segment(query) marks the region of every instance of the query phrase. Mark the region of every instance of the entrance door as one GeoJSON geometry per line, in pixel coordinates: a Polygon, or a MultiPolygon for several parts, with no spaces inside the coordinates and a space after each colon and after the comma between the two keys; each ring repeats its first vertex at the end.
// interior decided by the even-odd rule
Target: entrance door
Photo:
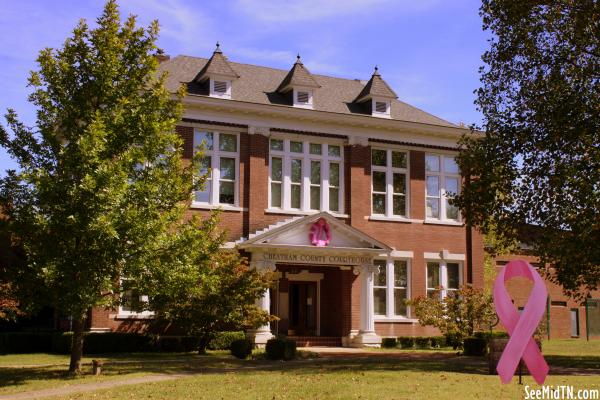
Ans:
{"type": "Polygon", "coordinates": [[[289,328],[288,335],[309,336],[317,334],[317,282],[289,282],[289,328]]]}

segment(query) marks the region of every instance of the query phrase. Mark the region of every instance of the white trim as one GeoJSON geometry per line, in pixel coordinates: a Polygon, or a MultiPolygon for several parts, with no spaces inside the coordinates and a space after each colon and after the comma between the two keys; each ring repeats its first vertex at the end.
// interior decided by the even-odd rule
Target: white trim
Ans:
{"type": "Polygon", "coordinates": [[[207,188],[210,184],[210,197],[208,202],[204,202],[193,200],[191,205],[195,208],[208,208],[210,207],[217,208],[221,207],[226,210],[235,211],[242,211],[239,206],[239,199],[240,195],[239,191],[240,181],[240,135],[239,131],[235,132],[210,129],[210,130],[195,128],[193,134],[193,148],[195,153],[200,145],[200,143],[196,143],[196,134],[208,133],[212,134],[212,149],[205,149],[203,157],[211,157],[211,170],[206,182],[207,188]],[[220,175],[220,166],[221,158],[233,158],[235,165],[235,179],[233,180],[234,192],[234,204],[224,203],[220,203],[219,194],[221,180],[220,175]],[[223,151],[219,149],[221,135],[233,135],[236,139],[236,152],[223,151]]]}
{"type": "Polygon", "coordinates": [[[231,98],[231,79],[222,79],[216,76],[211,76],[209,79],[209,94],[211,97],[215,97],[229,99],[231,98]],[[221,92],[215,91],[215,81],[224,82],[226,85],[226,92],[221,92]]]}
{"type": "MultiPolygon", "coordinates": [[[[447,289],[448,281],[447,268],[447,264],[458,264],[459,281],[458,283],[459,289],[463,284],[463,272],[464,262],[459,260],[439,259],[427,259],[426,257],[424,270],[425,276],[425,281],[426,295],[428,294],[428,290],[433,289],[428,287],[428,269],[427,264],[430,262],[438,264],[439,270],[439,285],[442,289],[440,291],[440,298],[446,297],[449,290],[452,291],[458,290],[458,289],[447,289]]],[[[432,254],[430,253],[424,253],[427,254],[432,254]]]]}
{"type": "MultiPolygon", "coordinates": [[[[317,210],[306,211],[290,210],[286,210],[275,208],[269,208],[265,209],[265,213],[275,214],[296,215],[313,215],[321,212],[317,210]]],[[[330,212],[329,213],[333,216],[337,218],[349,218],[349,214],[341,214],[330,212]]]]}
{"type": "Polygon", "coordinates": [[[448,219],[446,215],[446,200],[448,200],[446,180],[453,179],[457,179],[457,193],[460,192],[462,182],[462,178],[459,171],[458,173],[453,173],[445,171],[444,159],[449,158],[455,158],[455,154],[428,151],[425,155],[425,223],[441,223],[451,225],[462,225],[462,216],[459,209],[458,211],[458,219],[448,219]],[[437,199],[438,205],[438,218],[430,217],[427,216],[427,203],[428,199],[437,199]],[[427,194],[427,179],[430,177],[437,177],[438,183],[438,191],[437,196],[427,194]],[[438,171],[427,171],[427,156],[433,156],[438,158],[438,171]]]}
{"type": "Polygon", "coordinates": [[[401,217],[400,216],[388,217],[381,215],[371,215],[370,217],[369,215],[369,220],[376,221],[398,222],[407,223],[424,223],[424,220],[407,218],[401,217]]]}
{"type": "Polygon", "coordinates": [[[406,290],[406,295],[405,300],[411,300],[411,279],[412,261],[410,258],[398,257],[376,257],[374,260],[374,266],[377,261],[385,261],[385,269],[386,283],[385,287],[381,286],[376,286],[373,282],[373,290],[384,288],[386,291],[386,315],[372,313],[375,320],[385,320],[389,321],[397,319],[405,320],[410,318],[410,307],[406,306],[406,316],[396,315],[395,310],[395,289],[402,289],[406,290]],[[402,261],[406,262],[406,286],[403,287],[395,286],[395,262],[402,261]]]}
{"type": "Polygon", "coordinates": [[[439,252],[424,252],[424,259],[428,260],[437,261],[441,260],[456,261],[466,261],[466,255],[461,253],[451,253],[446,250],[443,250],[439,252]]]}
{"type": "Polygon", "coordinates": [[[310,110],[283,105],[258,103],[246,101],[221,99],[202,95],[189,94],[182,100],[187,104],[185,118],[210,119],[218,118],[224,122],[238,123],[248,125],[261,123],[290,129],[319,131],[319,132],[393,140],[398,137],[398,133],[403,133],[406,141],[416,141],[420,143],[447,146],[455,146],[459,138],[465,133],[469,133],[470,129],[457,126],[450,126],[401,120],[397,119],[374,118],[370,115],[341,113],[318,110],[310,110]],[[233,117],[232,113],[240,113],[233,117]]]}
{"type": "Polygon", "coordinates": [[[382,118],[386,118],[391,119],[391,101],[388,99],[381,98],[377,97],[372,97],[371,102],[372,112],[372,116],[382,118]],[[380,112],[376,110],[376,103],[385,103],[386,107],[386,111],[384,112],[380,112]]]}
{"type": "Polygon", "coordinates": [[[397,317],[386,317],[376,316],[375,319],[375,323],[418,323],[419,321],[418,319],[410,318],[404,318],[396,316],[397,317]]]}
{"type": "Polygon", "coordinates": [[[456,226],[461,227],[465,225],[463,222],[451,220],[447,220],[443,221],[444,220],[428,219],[424,219],[426,220],[421,220],[422,223],[428,225],[439,225],[456,226]]]}
{"type": "Polygon", "coordinates": [[[385,147],[372,146],[370,154],[371,176],[371,217],[382,218],[385,220],[392,220],[397,219],[398,222],[410,222],[410,151],[403,149],[392,149],[385,147]],[[373,208],[373,198],[374,194],[385,194],[385,214],[375,214],[373,208]],[[379,191],[374,193],[374,181],[373,177],[375,172],[381,172],[385,173],[386,184],[386,188],[385,192],[379,191]],[[394,174],[404,175],[405,186],[405,190],[403,194],[395,194],[393,186],[393,180],[394,174]],[[395,196],[403,196],[405,204],[404,215],[398,215],[393,213],[393,201],[395,196]],[[373,151],[385,151],[386,157],[386,166],[378,166],[373,164],[373,151]],[[403,153],[405,156],[406,164],[406,168],[393,167],[393,152],[398,153],[403,153]]]}
{"type": "Polygon", "coordinates": [[[343,140],[329,140],[322,138],[291,135],[274,134],[269,139],[268,211],[273,212],[278,209],[284,214],[307,215],[321,211],[330,211],[335,214],[344,215],[344,151],[343,140]],[[282,195],[281,208],[272,207],[272,196],[271,189],[272,183],[282,184],[281,191],[282,195]],[[302,174],[300,183],[292,183],[291,178],[291,166],[293,160],[301,160],[302,166],[302,174]],[[282,181],[272,181],[272,172],[273,158],[280,158],[282,162],[282,181]],[[329,170],[332,163],[339,164],[339,186],[329,186],[329,170]],[[319,209],[311,209],[310,194],[311,186],[320,187],[320,200],[319,209]],[[320,184],[311,184],[311,164],[314,160],[320,162],[320,184]],[[291,208],[291,186],[300,186],[300,208],[291,208]],[[331,189],[338,189],[338,210],[332,212],[329,208],[329,193],[331,189]],[[291,142],[302,142],[302,152],[291,152],[291,142]],[[310,144],[321,144],[321,154],[310,154],[310,144]],[[283,150],[276,150],[271,148],[271,141],[283,141],[283,150]],[[339,147],[339,156],[333,156],[329,154],[329,146],[339,147]]]}
{"type": "Polygon", "coordinates": [[[242,207],[233,206],[225,204],[221,204],[215,205],[193,201],[190,205],[190,209],[200,209],[215,210],[232,211],[237,212],[248,211],[248,208],[242,207]]]}
{"type": "Polygon", "coordinates": [[[294,107],[304,108],[311,109],[313,108],[313,90],[311,89],[307,89],[300,87],[294,87],[293,90],[293,103],[294,107]],[[298,92],[304,92],[308,93],[308,102],[304,103],[305,102],[299,102],[298,99],[298,92]]]}
{"type": "Polygon", "coordinates": [[[410,259],[414,258],[413,251],[392,250],[389,255],[389,257],[397,259],[401,259],[410,258],[410,259]]]}

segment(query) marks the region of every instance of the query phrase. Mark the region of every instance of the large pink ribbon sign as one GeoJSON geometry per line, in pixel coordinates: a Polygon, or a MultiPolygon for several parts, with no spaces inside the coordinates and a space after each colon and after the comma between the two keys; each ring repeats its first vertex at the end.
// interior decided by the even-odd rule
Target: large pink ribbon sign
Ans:
{"type": "Polygon", "coordinates": [[[522,358],[537,383],[543,384],[548,373],[549,368],[536,343],[532,337],[545,311],[547,298],[547,291],[544,281],[534,268],[524,260],[514,260],[505,265],[499,273],[495,281],[493,290],[494,302],[498,317],[508,331],[510,338],[498,362],[497,371],[503,383],[509,383],[513,376],[521,358],[522,358]],[[505,286],[505,281],[515,277],[523,277],[535,282],[532,291],[524,308],[520,314],[513,304],[505,286]]]}

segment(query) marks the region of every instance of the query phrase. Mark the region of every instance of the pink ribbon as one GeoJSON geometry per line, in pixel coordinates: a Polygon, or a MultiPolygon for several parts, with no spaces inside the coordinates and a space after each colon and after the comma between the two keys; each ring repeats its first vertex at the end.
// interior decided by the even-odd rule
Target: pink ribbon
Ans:
{"type": "Polygon", "coordinates": [[[545,312],[547,297],[547,291],[544,281],[534,268],[524,260],[514,260],[505,265],[499,273],[495,281],[493,291],[495,308],[498,316],[503,325],[507,328],[510,338],[498,362],[497,371],[503,383],[510,383],[521,358],[523,359],[535,381],[539,384],[543,384],[549,372],[549,368],[536,343],[532,336],[545,312]],[[516,309],[505,287],[505,282],[514,277],[524,277],[534,282],[534,286],[527,302],[521,314],[516,309]]]}

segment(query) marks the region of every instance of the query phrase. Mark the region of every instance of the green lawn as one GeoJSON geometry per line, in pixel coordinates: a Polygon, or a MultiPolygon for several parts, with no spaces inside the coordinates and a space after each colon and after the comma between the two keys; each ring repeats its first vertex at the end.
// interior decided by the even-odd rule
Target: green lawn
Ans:
{"type": "MultiPolygon", "coordinates": [[[[214,352],[207,356],[188,354],[133,354],[98,357],[115,363],[106,365],[104,374],[98,377],[88,375],[78,378],[68,378],[65,372],[69,357],[50,355],[0,355],[0,395],[17,392],[161,373],[195,372],[200,374],[175,380],[120,387],[108,390],[66,396],[64,399],[134,399],[263,399],[401,399],[405,398],[424,399],[520,399],[524,397],[523,386],[518,386],[516,377],[511,385],[501,385],[498,376],[487,376],[487,364],[484,358],[457,357],[447,352],[428,351],[436,359],[430,360],[419,359],[426,351],[414,352],[415,358],[406,359],[390,358],[373,352],[373,358],[352,358],[351,354],[343,358],[324,358],[286,362],[274,362],[260,359],[239,361],[223,352],[214,352]],[[19,364],[48,364],[54,362],[61,365],[21,368],[5,366],[19,364]]],[[[551,367],[575,367],[581,370],[592,369],[597,373],[600,368],[600,341],[587,342],[580,340],[553,340],[543,344],[544,354],[551,367]]],[[[576,388],[600,388],[600,376],[564,375],[552,375],[546,380],[549,385],[572,385],[576,388]]],[[[525,377],[525,384],[536,386],[531,378],[525,377]]],[[[409,351],[402,350],[396,352],[400,358],[409,351]]]]}

